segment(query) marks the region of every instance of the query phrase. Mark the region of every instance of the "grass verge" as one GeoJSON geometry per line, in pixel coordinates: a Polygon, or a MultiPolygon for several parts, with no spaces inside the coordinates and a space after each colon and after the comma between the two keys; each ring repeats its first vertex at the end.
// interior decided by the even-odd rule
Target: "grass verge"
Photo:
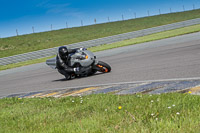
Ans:
{"type": "MultiPolygon", "coordinates": [[[[162,32],[149,35],[132,39],[128,40],[126,40],[110,44],[107,44],[94,47],[89,48],[90,51],[95,52],[104,50],[109,49],[120,47],[136,44],[146,42],[157,40],[176,36],[186,34],[197,32],[199,32],[200,30],[200,25],[195,25],[191,26],[178,29],[162,32]]],[[[39,59],[31,60],[23,62],[12,64],[7,65],[3,66],[0,66],[0,71],[3,70],[9,69],[22,66],[38,63],[44,62],[48,59],[54,57],[52,56],[53,57],[48,57],[39,59]]]]}
{"type": "Polygon", "coordinates": [[[104,94],[92,95],[81,97],[50,98],[38,98],[26,99],[8,98],[0,99],[0,132],[13,132],[11,133],[20,132],[46,132],[50,133],[59,132],[98,132],[127,132],[136,133],[140,132],[144,133],[171,132],[179,132],[181,133],[196,132],[200,131],[200,116],[199,112],[200,108],[200,96],[191,95],[187,94],[173,93],[172,94],[150,95],[141,94],[133,95],[123,95],[121,96],[109,94],[104,94]],[[121,106],[121,109],[118,107],[121,106]]]}
{"type": "Polygon", "coordinates": [[[149,28],[162,25],[178,22],[182,21],[196,18],[200,18],[200,9],[196,10],[194,10],[182,12],[173,13],[147,17],[127,20],[107,23],[80,27],[57,30],[46,32],[36,33],[32,34],[13,37],[5,38],[0,38],[0,58],[29,52],[43,49],[55,47],[57,46],[70,44],[83,41],[109,36],[133,31],[149,28]]]}

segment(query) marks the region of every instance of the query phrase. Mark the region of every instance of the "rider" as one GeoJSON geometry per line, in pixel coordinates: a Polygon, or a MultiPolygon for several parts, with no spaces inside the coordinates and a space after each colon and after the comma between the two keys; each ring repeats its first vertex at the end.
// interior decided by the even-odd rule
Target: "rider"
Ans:
{"type": "Polygon", "coordinates": [[[79,67],[75,68],[70,67],[68,64],[68,63],[70,59],[69,53],[70,54],[76,53],[77,49],[67,49],[67,47],[66,46],[62,46],[60,47],[59,47],[57,56],[56,57],[56,68],[57,68],[59,73],[60,73],[66,77],[66,79],[70,79],[71,78],[71,74],[75,72],[75,73],[79,71],[79,67]]]}

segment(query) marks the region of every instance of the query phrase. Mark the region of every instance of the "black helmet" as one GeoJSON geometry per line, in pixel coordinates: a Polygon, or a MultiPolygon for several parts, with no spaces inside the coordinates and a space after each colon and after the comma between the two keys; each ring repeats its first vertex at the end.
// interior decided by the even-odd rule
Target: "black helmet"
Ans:
{"type": "Polygon", "coordinates": [[[66,59],[68,55],[68,51],[67,47],[63,46],[62,46],[60,47],[59,47],[58,51],[59,55],[61,58],[62,59],[66,59]]]}

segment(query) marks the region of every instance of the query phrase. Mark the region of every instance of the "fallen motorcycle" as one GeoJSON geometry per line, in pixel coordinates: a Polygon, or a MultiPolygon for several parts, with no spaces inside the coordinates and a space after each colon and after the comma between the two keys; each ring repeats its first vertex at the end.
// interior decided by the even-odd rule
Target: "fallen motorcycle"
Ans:
{"type": "MultiPolygon", "coordinates": [[[[76,73],[70,73],[71,77],[76,77],[87,76],[95,74],[97,72],[107,73],[111,71],[111,66],[106,63],[102,61],[98,61],[92,52],[88,50],[85,48],[79,48],[75,54],[70,55],[70,60],[68,64],[70,67],[75,68],[79,67],[80,69],[80,71],[76,73]]],[[[54,69],[56,69],[56,59],[57,58],[47,59],[46,64],[48,65],[54,69]]]]}

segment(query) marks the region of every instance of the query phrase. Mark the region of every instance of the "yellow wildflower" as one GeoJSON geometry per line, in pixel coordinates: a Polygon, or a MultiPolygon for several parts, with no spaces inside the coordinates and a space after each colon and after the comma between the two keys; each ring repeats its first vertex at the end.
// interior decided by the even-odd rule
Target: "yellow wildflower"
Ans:
{"type": "Polygon", "coordinates": [[[122,109],[122,106],[119,106],[118,108],[119,110],[122,109]]]}

